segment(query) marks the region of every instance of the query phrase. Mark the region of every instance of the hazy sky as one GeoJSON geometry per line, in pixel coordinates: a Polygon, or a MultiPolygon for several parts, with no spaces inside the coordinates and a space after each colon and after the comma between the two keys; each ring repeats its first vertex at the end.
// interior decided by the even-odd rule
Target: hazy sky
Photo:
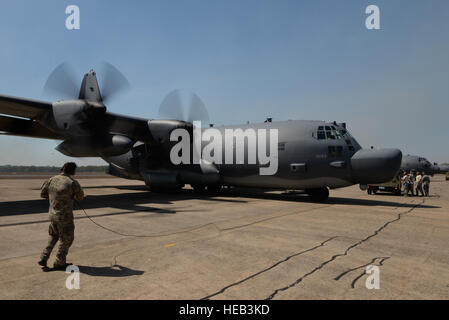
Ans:
{"type": "MultiPolygon", "coordinates": [[[[299,0],[172,0],[150,1],[23,1],[17,0],[0,3],[0,94],[4,94],[51,101],[56,99],[41,94],[47,77],[58,64],[67,60],[75,67],[80,83],[83,74],[104,60],[118,67],[129,79],[132,89],[108,104],[109,111],[149,118],[157,118],[158,108],[165,95],[175,88],[197,93],[206,104],[212,122],[218,124],[236,124],[247,121],[260,122],[270,115],[274,120],[307,119],[346,122],[350,131],[364,147],[398,147],[405,153],[418,154],[438,162],[449,161],[449,111],[448,104],[449,86],[449,0],[410,1],[406,0],[303,1],[299,0]],[[81,29],[69,31],[65,27],[65,7],[71,4],[79,5],[81,13],[81,29]],[[380,7],[381,30],[366,30],[365,25],[365,8],[372,3],[380,7]]],[[[38,139],[0,136],[0,164],[59,165],[68,159],[53,149],[58,142],[38,139]]],[[[80,164],[99,164],[104,162],[87,158],[76,160],[80,164]]]]}

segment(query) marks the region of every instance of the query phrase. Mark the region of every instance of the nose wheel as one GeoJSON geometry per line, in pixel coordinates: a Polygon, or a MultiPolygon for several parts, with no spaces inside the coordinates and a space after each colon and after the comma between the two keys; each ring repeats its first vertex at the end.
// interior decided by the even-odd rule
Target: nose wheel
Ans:
{"type": "Polygon", "coordinates": [[[308,194],[310,199],[315,202],[323,202],[327,200],[329,196],[329,192],[328,188],[324,187],[326,188],[319,188],[309,189],[305,190],[305,193],[308,194]]]}

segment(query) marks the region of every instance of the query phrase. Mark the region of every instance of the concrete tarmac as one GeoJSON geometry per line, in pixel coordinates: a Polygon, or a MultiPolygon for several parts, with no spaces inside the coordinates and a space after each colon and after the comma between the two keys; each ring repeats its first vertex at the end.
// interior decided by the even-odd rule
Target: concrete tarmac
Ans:
{"type": "MultiPolygon", "coordinates": [[[[245,189],[231,189],[214,196],[200,195],[187,188],[178,194],[161,194],[148,192],[141,182],[114,178],[78,179],[88,197],[80,203],[93,221],[120,234],[102,228],[93,223],[78,207],[75,211],[75,240],[67,259],[79,268],[80,289],[67,289],[66,282],[68,275],[63,271],[44,270],[36,264],[48,237],[48,202],[39,198],[41,181],[37,179],[0,179],[0,299],[308,299],[449,299],[449,184],[441,174],[431,178],[431,197],[403,197],[385,194],[368,195],[356,186],[330,191],[330,199],[324,203],[313,203],[301,194],[245,189]],[[368,289],[371,279],[378,274],[380,289],[368,289]],[[378,267],[371,275],[365,272],[369,265],[378,267]]],[[[56,251],[56,247],[49,262],[51,267],[56,251]]]]}

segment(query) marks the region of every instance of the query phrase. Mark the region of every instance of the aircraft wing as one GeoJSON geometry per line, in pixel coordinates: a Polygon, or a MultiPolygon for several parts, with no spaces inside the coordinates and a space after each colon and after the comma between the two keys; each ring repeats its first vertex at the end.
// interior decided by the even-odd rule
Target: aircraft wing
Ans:
{"type": "Polygon", "coordinates": [[[149,142],[151,141],[148,128],[148,120],[146,119],[123,115],[116,114],[108,112],[105,115],[105,123],[109,132],[113,133],[122,134],[138,141],[145,142],[149,142]]]}
{"type": "MultiPolygon", "coordinates": [[[[64,136],[58,134],[48,129],[32,119],[26,119],[11,117],[0,115],[0,134],[39,138],[63,140],[64,136]]],[[[113,133],[125,135],[138,141],[144,142],[149,141],[148,126],[147,120],[126,116],[108,113],[107,112],[104,119],[107,131],[113,133]]]]}
{"type": "MultiPolygon", "coordinates": [[[[36,121],[38,118],[42,119],[47,114],[52,111],[53,105],[49,102],[21,98],[3,95],[0,95],[0,134],[13,135],[29,137],[64,140],[64,136],[50,130],[36,121]]],[[[155,143],[149,129],[148,119],[129,116],[106,112],[94,125],[100,132],[120,134],[145,143],[155,143]]],[[[167,129],[172,129],[168,126],[167,129]]]]}
{"type": "Polygon", "coordinates": [[[26,99],[4,95],[0,95],[0,115],[0,128],[0,134],[50,139],[62,139],[62,137],[46,128],[35,121],[33,119],[42,115],[52,110],[52,104],[48,102],[26,99]]]}
{"type": "Polygon", "coordinates": [[[3,95],[0,95],[0,114],[4,114],[18,117],[27,118],[33,119],[42,114],[48,112],[52,110],[52,103],[35,100],[21,98],[3,95]]]}
{"type": "Polygon", "coordinates": [[[49,130],[35,121],[31,119],[30,120],[3,116],[0,115],[0,134],[5,135],[11,135],[29,137],[49,139],[63,139],[63,137],[49,130]]]}
{"type": "MultiPolygon", "coordinates": [[[[48,102],[3,95],[0,95],[0,134],[24,136],[29,137],[55,139],[63,139],[63,137],[49,130],[37,122],[32,120],[44,114],[52,111],[52,103],[48,102]],[[26,118],[26,119],[15,118],[17,117],[26,118]]],[[[148,125],[147,120],[133,117],[110,113],[108,112],[103,120],[107,131],[126,135],[137,140],[146,142],[148,139],[148,125]]]]}

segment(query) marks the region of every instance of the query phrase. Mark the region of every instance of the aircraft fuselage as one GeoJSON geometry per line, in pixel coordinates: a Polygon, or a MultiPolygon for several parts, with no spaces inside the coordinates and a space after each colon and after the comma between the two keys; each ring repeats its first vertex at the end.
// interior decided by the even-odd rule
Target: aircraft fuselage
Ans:
{"type": "MultiPolygon", "coordinates": [[[[226,146],[224,137],[222,143],[222,161],[201,163],[201,165],[180,164],[174,165],[160,158],[160,153],[153,152],[142,145],[124,155],[103,159],[111,164],[110,172],[116,175],[133,179],[142,179],[149,185],[162,185],[178,184],[207,185],[214,184],[234,186],[295,189],[334,188],[344,187],[357,183],[365,183],[384,182],[392,178],[399,168],[401,157],[400,151],[396,149],[367,150],[362,148],[342,125],[320,121],[290,120],[292,121],[258,123],[235,126],[224,126],[215,128],[225,137],[225,130],[241,129],[245,133],[249,128],[255,131],[275,129],[278,133],[276,146],[277,150],[277,169],[274,174],[262,175],[259,168],[270,166],[260,164],[258,159],[251,164],[249,157],[248,136],[244,141],[245,158],[243,162],[236,161],[236,150],[239,146],[234,145],[233,163],[225,163],[226,146]]],[[[203,141],[202,147],[203,151],[208,143],[203,141]]]]}

